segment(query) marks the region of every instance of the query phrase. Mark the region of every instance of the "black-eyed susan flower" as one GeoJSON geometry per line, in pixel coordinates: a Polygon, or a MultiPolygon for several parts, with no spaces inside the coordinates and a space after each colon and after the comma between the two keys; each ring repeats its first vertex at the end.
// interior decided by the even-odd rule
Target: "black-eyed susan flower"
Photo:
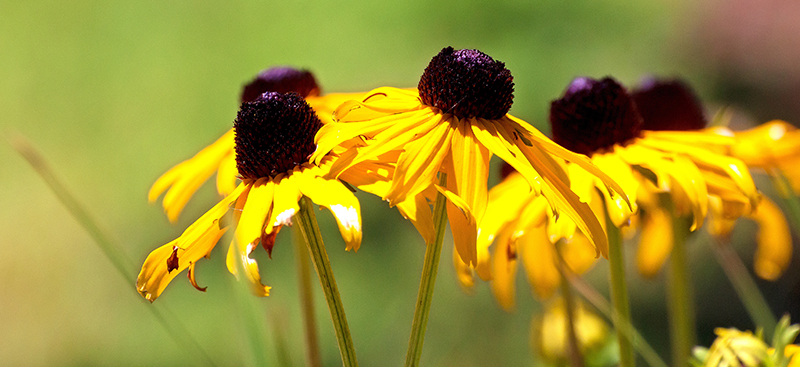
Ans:
{"type": "MultiPolygon", "coordinates": [[[[639,263],[640,270],[647,274],[654,274],[672,250],[672,213],[658,201],[659,195],[668,195],[681,215],[692,215],[691,230],[700,228],[708,213],[711,198],[719,196],[722,201],[739,200],[755,206],[760,198],[745,165],[737,159],[717,153],[704,147],[729,147],[735,142],[732,138],[701,131],[647,131],[637,108],[625,88],[611,78],[601,79],[577,78],[570,85],[561,99],[552,102],[550,116],[554,141],[574,152],[588,155],[592,163],[616,180],[631,200],[632,210],[623,202],[611,196],[603,183],[592,177],[580,166],[569,164],[566,170],[572,190],[602,218],[607,216],[609,223],[622,228],[632,222],[642,226],[639,263]]],[[[585,271],[593,260],[585,255],[585,240],[568,217],[554,217],[537,197],[524,195],[524,183],[515,172],[490,191],[487,213],[480,225],[479,250],[483,254],[475,271],[485,280],[493,279],[492,286],[502,305],[513,305],[513,277],[508,275],[515,270],[517,255],[521,256],[528,272],[528,278],[539,296],[546,297],[552,294],[560,282],[553,245],[560,241],[566,263],[575,272],[585,271]],[[494,255],[490,259],[487,248],[495,242],[494,255]]]]}
{"type": "Polygon", "coordinates": [[[322,207],[328,208],[336,218],[339,229],[348,249],[357,250],[361,242],[360,204],[350,190],[338,180],[326,178],[333,163],[333,156],[325,156],[316,163],[309,163],[308,158],[315,148],[313,137],[322,124],[308,103],[298,94],[266,92],[253,101],[243,103],[234,123],[235,159],[237,171],[243,180],[235,189],[194,223],[177,239],[155,250],[147,257],[137,280],[137,289],[142,296],[151,301],[155,300],[178,273],[188,268],[190,282],[202,291],[195,280],[194,269],[198,259],[208,256],[223,234],[233,225],[235,232],[226,256],[228,268],[234,275],[239,273],[237,264],[241,262],[255,295],[268,296],[270,287],[261,284],[257,263],[249,256],[260,243],[270,253],[277,233],[283,225],[291,225],[293,216],[299,211],[298,201],[304,196],[322,207]]]}
{"type": "MultiPolygon", "coordinates": [[[[702,134],[716,133],[726,137],[733,137],[731,144],[717,145],[705,145],[699,140],[696,144],[741,161],[746,167],[770,170],[788,164],[789,172],[793,172],[792,159],[800,164],[800,132],[792,134],[796,129],[781,121],[774,121],[748,131],[735,132],[723,127],[706,128],[706,123],[700,102],[688,85],[679,79],[665,80],[649,78],[631,93],[644,120],[644,129],[681,133],[693,131],[702,134]]],[[[754,259],[754,270],[762,279],[776,280],[789,265],[792,255],[791,236],[787,220],[777,205],[765,196],[755,203],[729,182],[720,179],[716,176],[705,174],[705,178],[710,189],[708,232],[716,236],[725,236],[730,234],[738,218],[743,217],[754,221],[758,224],[757,247],[754,259]]],[[[670,234],[654,229],[671,220],[662,213],[655,213],[644,222],[646,240],[641,241],[639,259],[658,259],[647,273],[656,270],[665,253],[658,238],[671,238],[670,234]],[[657,256],[647,255],[657,251],[657,256]]],[[[651,201],[655,198],[642,198],[651,201]]],[[[646,205],[652,207],[658,203],[646,205]]]]}
{"type": "MultiPolygon", "coordinates": [[[[398,152],[396,167],[390,187],[382,197],[394,206],[411,201],[419,212],[430,211],[424,198],[434,187],[447,198],[447,212],[457,251],[465,263],[475,265],[477,261],[476,242],[479,223],[484,216],[487,198],[487,180],[490,157],[495,154],[519,171],[533,192],[543,194],[553,209],[574,221],[598,248],[598,253],[605,252],[605,234],[600,223],[590,209],[569,187],[569,179],[558,161],[565,160],[579,165],[617,192],[621,191],[619,186],[582,156],[558,146],[527,123],[508,114],[513,102],[513,77],[504,64],[477,50],[457,50],[447,47],[433,58],[423,73],[416,90],[382,87],[369,92],[361,99],[347,102],[334,111],[334,123],[324,126],[317,135],[318,148],[311,160],[318,163],[329,151],[342,144],[350,144],[351,148],[343,152],[331,170],[334,175],[390,152],[398,152]],[[436,185],[438,172],[448,175],[444,186],[436,185]]],[[[433,222],[421,223],[417,227],[431,228],[425,233],[433,233],[433,222]]]]}
{"type": "MultiPolygon", "coordinates": [[[[149,191],[148,198],[150,202],[156,201],[160,195],[166,191],[163,200],[163,207],[170,221],[174,223],[189,200],[204,182],[217,172],[216,186],[219,194],[224,196],[233,192],[236,187],[237,175],[234,147],[234,131],[230,130],[216,141],[199,152],[193,157],[175,166],[158,178],[149,191]]],[[[311,72],[287,67],[273,67],[258,74],[256,78],[244,87],[241,97],[241,102],[251,102],[267,91],[283,93],[295,92],[305,98],[307,103],[316,111],[322,124],[330,122],[332,111],[341,103],[361,95],[360,93],[352,94],[344,93],[321,95],[320,88],[311,72]]]]}

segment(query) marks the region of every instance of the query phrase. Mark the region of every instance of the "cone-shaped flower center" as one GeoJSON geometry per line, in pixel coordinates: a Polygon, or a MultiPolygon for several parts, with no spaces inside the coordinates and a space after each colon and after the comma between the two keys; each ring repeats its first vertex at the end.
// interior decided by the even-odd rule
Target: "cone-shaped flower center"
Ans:
{"type": "Polygon", "coordinates": [[[252,102],[244,102],[234,122],[236,159],[238,171],[243,179],[255,179],[263,177],[273,177],[279,173],[291,171],[294,167],[306,162],[315,149],[314,136],[323,125],[312,109],[300,95],[294,93],[284,94],[273,92],[266,92],[252,102]]]}
{"type": "Polygon", "coordinates": [[[658,80],[654,78],[649,78],[642,83],[641,87],[631,93],[644,122],[643,130],[697,130],[705,128],[707,124],[701,105],[698,99],[689,86],[680,80],[658,80]]]}
{"type": "Polygon", "coordinates": [[[253,101],[265,92],[272,92],[287,93],[294,92],[305,98],[311,96],[316,96],[320,94],[320,89],[312,73],[306,70],[299,70],[289,67],[274,67],[262,71],[257,75],[255,79],[246,85],[243,89],[241,98],[241,102],[249,102],[253,101]]]}
{"type": "Polygon", "coordinates": [[[514,83],[512,75],[503,62],[496,61],[489,56],[477,50],[464,49],[456,51],[451,47],[447,47],[433,58],[425,70],[418,84],[418,88],[422,104],[437,108],[443,113],[450,113],[459,118],[468,118],[477,117],[487,119],[498,119],[504,116],[509,110],[513,102],[514,83]]]}
{"type": "Polygon", "coordinates": [[[626,90],[612,78],[607,77],[599,81],[591,78],[580,77],[573,80],[562,98],[552,102],[549,119],[551,124],[554,141],[562,146],[575,152],[587,155],[609,148],[617,144],[625,144],[630,140],[639,136],[642,129],[642,119],[626,90]]]}

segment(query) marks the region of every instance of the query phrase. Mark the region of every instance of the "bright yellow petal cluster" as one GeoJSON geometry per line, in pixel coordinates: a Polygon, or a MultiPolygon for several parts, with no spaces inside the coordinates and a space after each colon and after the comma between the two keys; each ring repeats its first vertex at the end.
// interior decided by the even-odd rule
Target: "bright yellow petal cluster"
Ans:
{"type": "Polygon", "coordinates": [[[273,178],[263,178],[243,181],[226,197],[189,227],[179,238],[155,250],[147,257],[137,280],[137,289],[141,295],[152,302],[157,298],[173,278],[184,269],[189,268],[189,276],[193,285],[199,289],[194,278],[194,265],[199,259],[208,256],[220,238],[232,223],[236,233],[229,247],[226,263],[230,272],[238,276],[242,268],[255,294],[267,297],[270,287],[262,285],[256,261],[249,256],[260,243],[270,252],[275,236],[283,225],[291,225],[292,217],[299,211],[298,201],[305,195],[315,203],[330,210],[335,217],[347,250],[358,250],[362,236],[361,228],[360,205],[354,194],[339,181],[326,178],[333,162],[333,157],[326,157],[317,165],[306,163],[287,173],[280,174],[273,178]],[[227,217],[232,212],[232,218],[227,217]]]}
{"type": "MultiPolygon", "coordinates": [[[[573,153],[554,143],[525,122],[508,115],[496,120],[477,118],[461,119],[421,103],[417,90],[383,87],[371,91],[359,100],[348,101],[334,111],[334,123],[323,126],[316,136],[317,149],[311,159],[316,161],[338,146],[348,146],[334,165],[330,174],[336,176],[365,162],[376,160],[387,154],[397,154],[396,167],[389,189],[381,196],[392,205],[415,207],[411,211],[419,213],[431,210],[426,199],[433,187],[447,198],[447,212],[458,254],[465,263],[474,266],[479,262],[476,246],[478,226],[486,211],[489,158],[494,154],[507,162],[523,175],[532,193],[543,195],[555,212],[562,213],[574,222],[596,247],[598,255],[607,247],[605,233],[593,212],[569,187],[569,179],[562,166],[564,160],[578,165],[600,180],[616,194],[623,190],[584,156],[573,153]],[[445,186],[437,185],[437,175],[440,171],[448,175],[445,186]]],[[[433,231],[433,223],[426,220],[430,215],[418,215],[419,227],[425,228],[423,236],[433,231]]]]}
{"type": "Polygon", "coordinates": [[[749,167],[760,168],[769,172],[778,168],[790,181],[795,192],[800,193],[800,130],[792,125],[780,120],[773,120],[752,129],[735,133],[738,142],[732,148],[729,154],[742,160],[749,167]]]}
{"type": "Polygon", "coordinates": [[[768,356],[768,345],[758,337],[754,335],[749,331],[740,331],[736,329],[728,329],[718,328],[714,330],[718,336],[709,349],[703,364],[706,367],[734,367],[743,366],[752,367],[761,366],[763,361],[767,360],[768,356]]]}
{"type": "MultiPolygon", "coordinates": [[[[205,182],[216,172],[217,176],[216,184],[219,194],[225,196],[231,193],[235,189],[238,173],[236,166],[234,148],[234,133],[232,128],[216,141],[199,152],[193,157],[175,166],[158,178],[149,191],[148,198],[150,202],[155,202],[162,193],[166,192],[163,201],[163,208],[169,220],[174,223],[189,200],[199,188],[205,182]]],[[[336,93],[323,96],[309,96],[305,100],[315,111],[323,124],[331,122],[332,113],[335,108],[345,101],[361,96],[361,93],[336,93]]]]}

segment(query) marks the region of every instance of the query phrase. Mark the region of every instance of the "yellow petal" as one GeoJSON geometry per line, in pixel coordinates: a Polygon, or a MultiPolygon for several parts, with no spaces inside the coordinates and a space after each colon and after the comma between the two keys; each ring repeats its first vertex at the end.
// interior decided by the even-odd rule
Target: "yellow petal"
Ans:
{"type": "Polygon", "coordinates": [[[305,98],[306,102],[312,107],[317,114],[320,120],[324,124],[328,124],[332,122],[333,112],[338,106],[347,101],[357,99],[363,96],[364,93],[331,93],[320,96],[310,96],[305,98]]]}
{"type": "Polygon", "coordinates": [[[530,164],[516,145],[512,143],[511,137],[504,135],[506,130],[499,130],[493,123],[480,119],[476,119],[472,124],[472,131],[477,140],[486,147],[493,153],[508,163],[525,178],[534,194],[538,195],[541,191],[539,178],[539,174],[530,164]]]}
{"type": "Polygon", "coordinates": [[[238,171],[235,159],[235,154],[232,150],[229,154],[225,156],[219,166],[219,169],[217,175],[217,189],[219,194],[223,195],[227,195],[235,189],[236,185],[236,180],[238,175],[238,171]]]}
{"type": "Polygon", "coordinates": [[[291,226],[292,222],[291,219],[299,210],[298,202],[302,196],[297,186],[297,181],[301,175],[301,167],[295,167],[293,172],[288,176],[276,181],[272,200],[273,205],[269,219],[265,222],[266,226],[265,231],[267,234],[271,233],[272,229],[277,226],[287,225],[291,226]]]}
{"type": "Polygon", "coordinates": [[[251,244],[259,241],[264,230],[264,226],[273,206],[273,195],[275,188],[275,183],[270,178],[261,178],[250,185],[251,187],[244,204],[238,224],[236,228],[235,238],[240,248],[239,251],[244,252],[247,247],[251,244]]]}
{"type": "Polygon", "coordinates": [[[464,121],[460,121],[454,132],[451,143],[452,171],[448,171],[448,188],[464,199],[471,211],[476,221],[480,222],[486,209],[487,201],[487,187],[489,164],[491,154],[488,149],[479,143],[473,134],[470,125],[464,121]]]}
{"type": "Polygon", "coordinates": [[[450,152],[450,140],[454,133],[448,124],[443,121],[424,136],[407,145],[405,150],[399,157],[390,191],[384,199],[389,201],[393,205],[397,202],[404,201],[407,196],[413,196],[426,189],[435,183],[436,175],[439,171],[445,156],[450,152]]]}
{"type": "Polygon", "coordinates": [[[476,249],[477,233],[477,224],[466,202],[455,193],[443,187],[436,185],[437,190],[447,198],[447,213],[455,246],[463,261],[470,266],[477,266],[477,253],[476,249]]]}
{"type": "Polygon", "coordinates": [[[498,239],[493,258],[493,278],[491,284],[491,288],[495,297],[502,308],[507,311],[511,311],[514,307],[515,287],[515,282],[517,266],[517,251],[516,246],[507,235],[502,238],[498,239]]]}
{"type": "Polygon", "coordinates": [[[673,245],[672,216],[657,206],[652,208],[648,207],[647,214],[643,216],[642,227],[637,255],[637,265],[640,273],[646,277],[652,277],[656,275],[670,255],[673,245]]]}
{"type": "Polygon", "coordinates": [[[780,277],[790,264],[793,250],[789,226],[786,219],[780,209],[770,200],[764,197],[757,208],[756,212],[748,216],[758,223],[757,241],[758,245],[754,259],[754,269],[757,275],[766,280],[776,280],[780,277]]]}
{"type": "Polygon", "coordinates": [[[569,241],[563,241],[559,244],[561,253],[565,263],[571,271],[577,274],[583,274],[589,270],[594,265],[597,260],[595,256],[595,251],[594,247],[588,239],[583,235],[578,233],[569,241]]]}
{"type": "Polygon", "coordinates": [[[638,180],[634,175],[631,166],[623,162],[617,154],[596,154],[592,156],[592,161],[598,168],[607,173],[618,183],[626,195],[630,200],[630,207],[620,195],[612,195],[607,189],[605,185],[595,185],[604,194],[606,209],[609,217],[614,225],[621,228],[628,223],[632,215],[638,211],[637,194],[640,185],[638,180]]]}
{"type": "Polygon", "coordinates": [[[240,272],[244,274],[249,285],[252,293],[256,296],[262,297],[269,296],[269,291],[271,287],[262,284],[257,262],[248,256],[256,246],[256,244],[250,244],[243,250],[240,246],[236,244],[234,239],[230,244],[226,260],[228,270],[239,279],[240,272]],[[245,270],[243,272],[239,269],[245,270]]]}
{"type": "Polygon", "coordinates": [[[550,298],[560,286],[561,277],[557,267],[555,247],[548,239],[544,227],[540,227],[529,231],[523,236],[517,239],[517,246],[522,257],[529,282],[533,288],[534,292],[542,299],[550,298]]]}
{"type": "Polygon", "coordinates": [[[343,239],[345,242],[347,251],[353,249],[357,251],[360,246],[362,238],[360,211],[360,205],[358,200],[340,181],[319,177],[315,177],[305,174],[297,177],[297,184],[301,193],[311,199],[314,203],[331,211],[337,220],[337,224],[343,239]]]}
{"type": "Polygon", "coordinates": [[[463,262],[454,247],[453,250],[453,262],[457,277],[458,280],[462,287],[464,287],[468,292],[475,284],[473,273],[473,269],[463,262]]]}
{"type": "Polygon", "coordinates": [[[404,201],[397,204],[397,207],[403,217],[411,222],[422,236],[426,244],[432,244],[435,236],[435,231],[431,209],[425,195],[419,194],[414,197],[413,200],[407,199],[404,201]]]}

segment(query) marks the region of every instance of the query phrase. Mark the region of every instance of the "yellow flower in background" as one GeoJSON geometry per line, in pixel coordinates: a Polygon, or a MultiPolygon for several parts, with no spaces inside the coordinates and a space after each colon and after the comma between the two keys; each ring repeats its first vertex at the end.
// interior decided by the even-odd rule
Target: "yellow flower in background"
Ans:
{"type": "MultiPolygon", "coordinates": [[[[768,170],[785,166],[790,174],[799,174],[794,162],[800,163],[800,132],[784,122],[774,121],[748,131],[732,133],[730,129],[717,127],[707,129],[701,105],[689,86],[678,80],[647,79],[640,88],[632,93],[644,121],[644,129],[677,132],[696,131],[700,133],[713,133],[732,139],[732,145],[712,145],[697,143],[705,148],[740,161],[749,168],[760,168],[768,170]]],[[[715,189],[709,191],[709,224],[707,228],[710,234],[721,237],[729,235],[733,229],[737,219],[743,217],[754,221],[758,224],[757,247],[754,259],[754,270],[759,277],[769,280],[775,280],[782,275],[791,261],[792,247],[790,230],[786,218],[775,203],[765,197],[755,202],[742,194],[738,187],[714,175],[703,174],[707,184],[715,189]]],[[[653,273],[658,270],[671,249],[671,217],[659,211],[658,197],[650,197],[643,199],[645,212],[643,222],[643,236],[640,247],[639,257],[642,262],[640,266],[648,269],[645,273],[653,273]]]]}
{"type": "Polygon", "coordinates": [[[768,359],[768,345],[759,337],[748,331],[743,332],[733,328],[729,329],[715,328],[716,339],[708,350],[702,366],[709,367],[738,367],[742,366],[753,367],[761,366],[763,362],[768,359]]]}
{"type": "MultiPolygon", "coordinates": [[[[238,176],[234,150],[234,133],[232,128],[216,141],[202,150],[193,157],[177,165],[158,178],[149,191],[148,198],[150,202],[156,201],[160,195],[166,191],[163,200],[163,207],[170,221],[174,223],[189,200],[202,184],[216,172],[217,176],[216,185],[220,195],[226,196],[235,190],[238,176]]],[[[255,79],[244,87],[241,99],[241,103],[253,101],[266,91],[284,93],[295,92],[305,98],[307,103],[316,111],[322,123],[330,123],[332,111],[344,101],[358,97],[362,93],[320,95],[320,88],[311,72],[287,67],[274,67],[260,72],[255,79]]]]}
{"type": "MultiPolygon", "coordinates": [[[[569,189],[569,179],[559,161],[564,160],[575,163],[597,177],[615,192],[621,192],[619,186],[584,157],[560,147],[525,122],[507,114],[513,102],[513,78],[504,64],[477,50],[457,50],[447,47],[433,58],[423,74],[416,90],[382,87],[369,92],[361,99],[347,102],[334,111],[334,123],[323,126],[316,138],[318,147],[311,161],[318,162],[330,151],[342,144],[350,144],[350,148],[343,152],[331,171],[335,175],[391,152],[397,152],[396,169],[389,189],[382,197],[393,205],[410,202],[418,213],[431,211],[427,199],[437,190],[447,197],[447,212],[457,252],[463,261],[474,266],[478,261],[476,247],[478,226],[486,210],[489,161],[494,153],[519,171],[533,192],[544,195],[553,209],[574,221],[598,248],[598,253],[606,251],[606,237],[601,225],[587,204],[569,189]],[[444,188],[436,184],[439,171],[448,174],[444,188]]],[[[432,243],[433,223],[426,216],[415,219],[427,243],[432,243]]]]}
{"type": "Polygon", "coordinates": [[[235,232],[229,248],[226,262],[230,272],[238,276],[240,266],[244,267],[244,274],[252,286],[253,292],[260,296],[268,296],[270,287],[262,285],[257,264],[249,255],[260,244],[270,253],[278,232],[283,225],[291,225],[293,217],[299,209],[298,202],[304,195],[322,207],[328,208],[335,216],[347,250],[359,248],[361,241],[360,205],[353,193],[338,180],[326,178],[336,157],[326,156],[314,164],[307,161],[315,146],[312,138],[322,124],[310,106],[298,95],[267,92],[251,102],[244,102],[234,123],[235,141],[235,162],[242,181],[234,190],[193,224],[177,239],[156,249],[147,257],[137,280],[137,288],[140,294],[152,303],[178,273],[188,268],[190,281],[198,289],[202,290],[195,280],[194,267],[199,259],[208,256],[222,235],[233,225],[235,232]]]}
{"type": "MultiPolygon", "coordinates": [[[[568,330],[569,325],[567,314],[567,309],[565,300],[559,297],[546,304],[542,312],[534,316],[531,325],[531,340],[534,351],[545,360],[556,365],[564,365],[568,360],[569,353],[568,330]]],[[[580,354],[584,355],[603,346],[608,341],[609,327],[603,319],[591,311],[581,302],[577,300],[574,312],[574,326],[580,354]]]]}
{"type": "MultiPolygon", "coordinates": [[[[628,92],[613,79],[576,78],[570,85],[561,99],[552,102],[550,116],[554,141],[574,152],[588,155],[592,163],[617,181],[632,202],[632,208],[610,195],[603,183],[593,178],[580,166],[568,164],[566,170],[572,190],[593,209],[599,218],[608,217],[613,226],[624,227],[630,222],[642,224],[639,263],[640,271],[647,275],[655,274],[671,252],[672,210],[664,207],[660,199],[664,195],[672,201],[679,215],[692,215],[691,230],[699,228],[708,214],[710,198],[719,197],[724,203],[734,199],[755,207],[760,197],[744,164],[736,159],[715,153],[716,148],[733,146],[735,139],[708,132],[645,131],[641,115],[628,92]]],[[[560,283],[554,244],[558,243],[567,264],[573,272],[580,273],[588,269],[593,259],[585,257],[586,239],[569,217],[552,215],[538,198],[523,195],[523,183],[513,174],[489,192],[490,200],[486,215],[481,223],[478,243],[479,259],[476,271],[483,280],[492,280],[492,287],[501,305],[507,308],[513,304],[513,285],[517,254],[523,258],[530,282],[539,296],[545,298],[553,294],[560,283]],[[494,242],[495,246],[492,259],[488,254],[488,248],[494,242]]],[[[469,279],[463,265],[457,265],[461,279],[469,279]]]]}

